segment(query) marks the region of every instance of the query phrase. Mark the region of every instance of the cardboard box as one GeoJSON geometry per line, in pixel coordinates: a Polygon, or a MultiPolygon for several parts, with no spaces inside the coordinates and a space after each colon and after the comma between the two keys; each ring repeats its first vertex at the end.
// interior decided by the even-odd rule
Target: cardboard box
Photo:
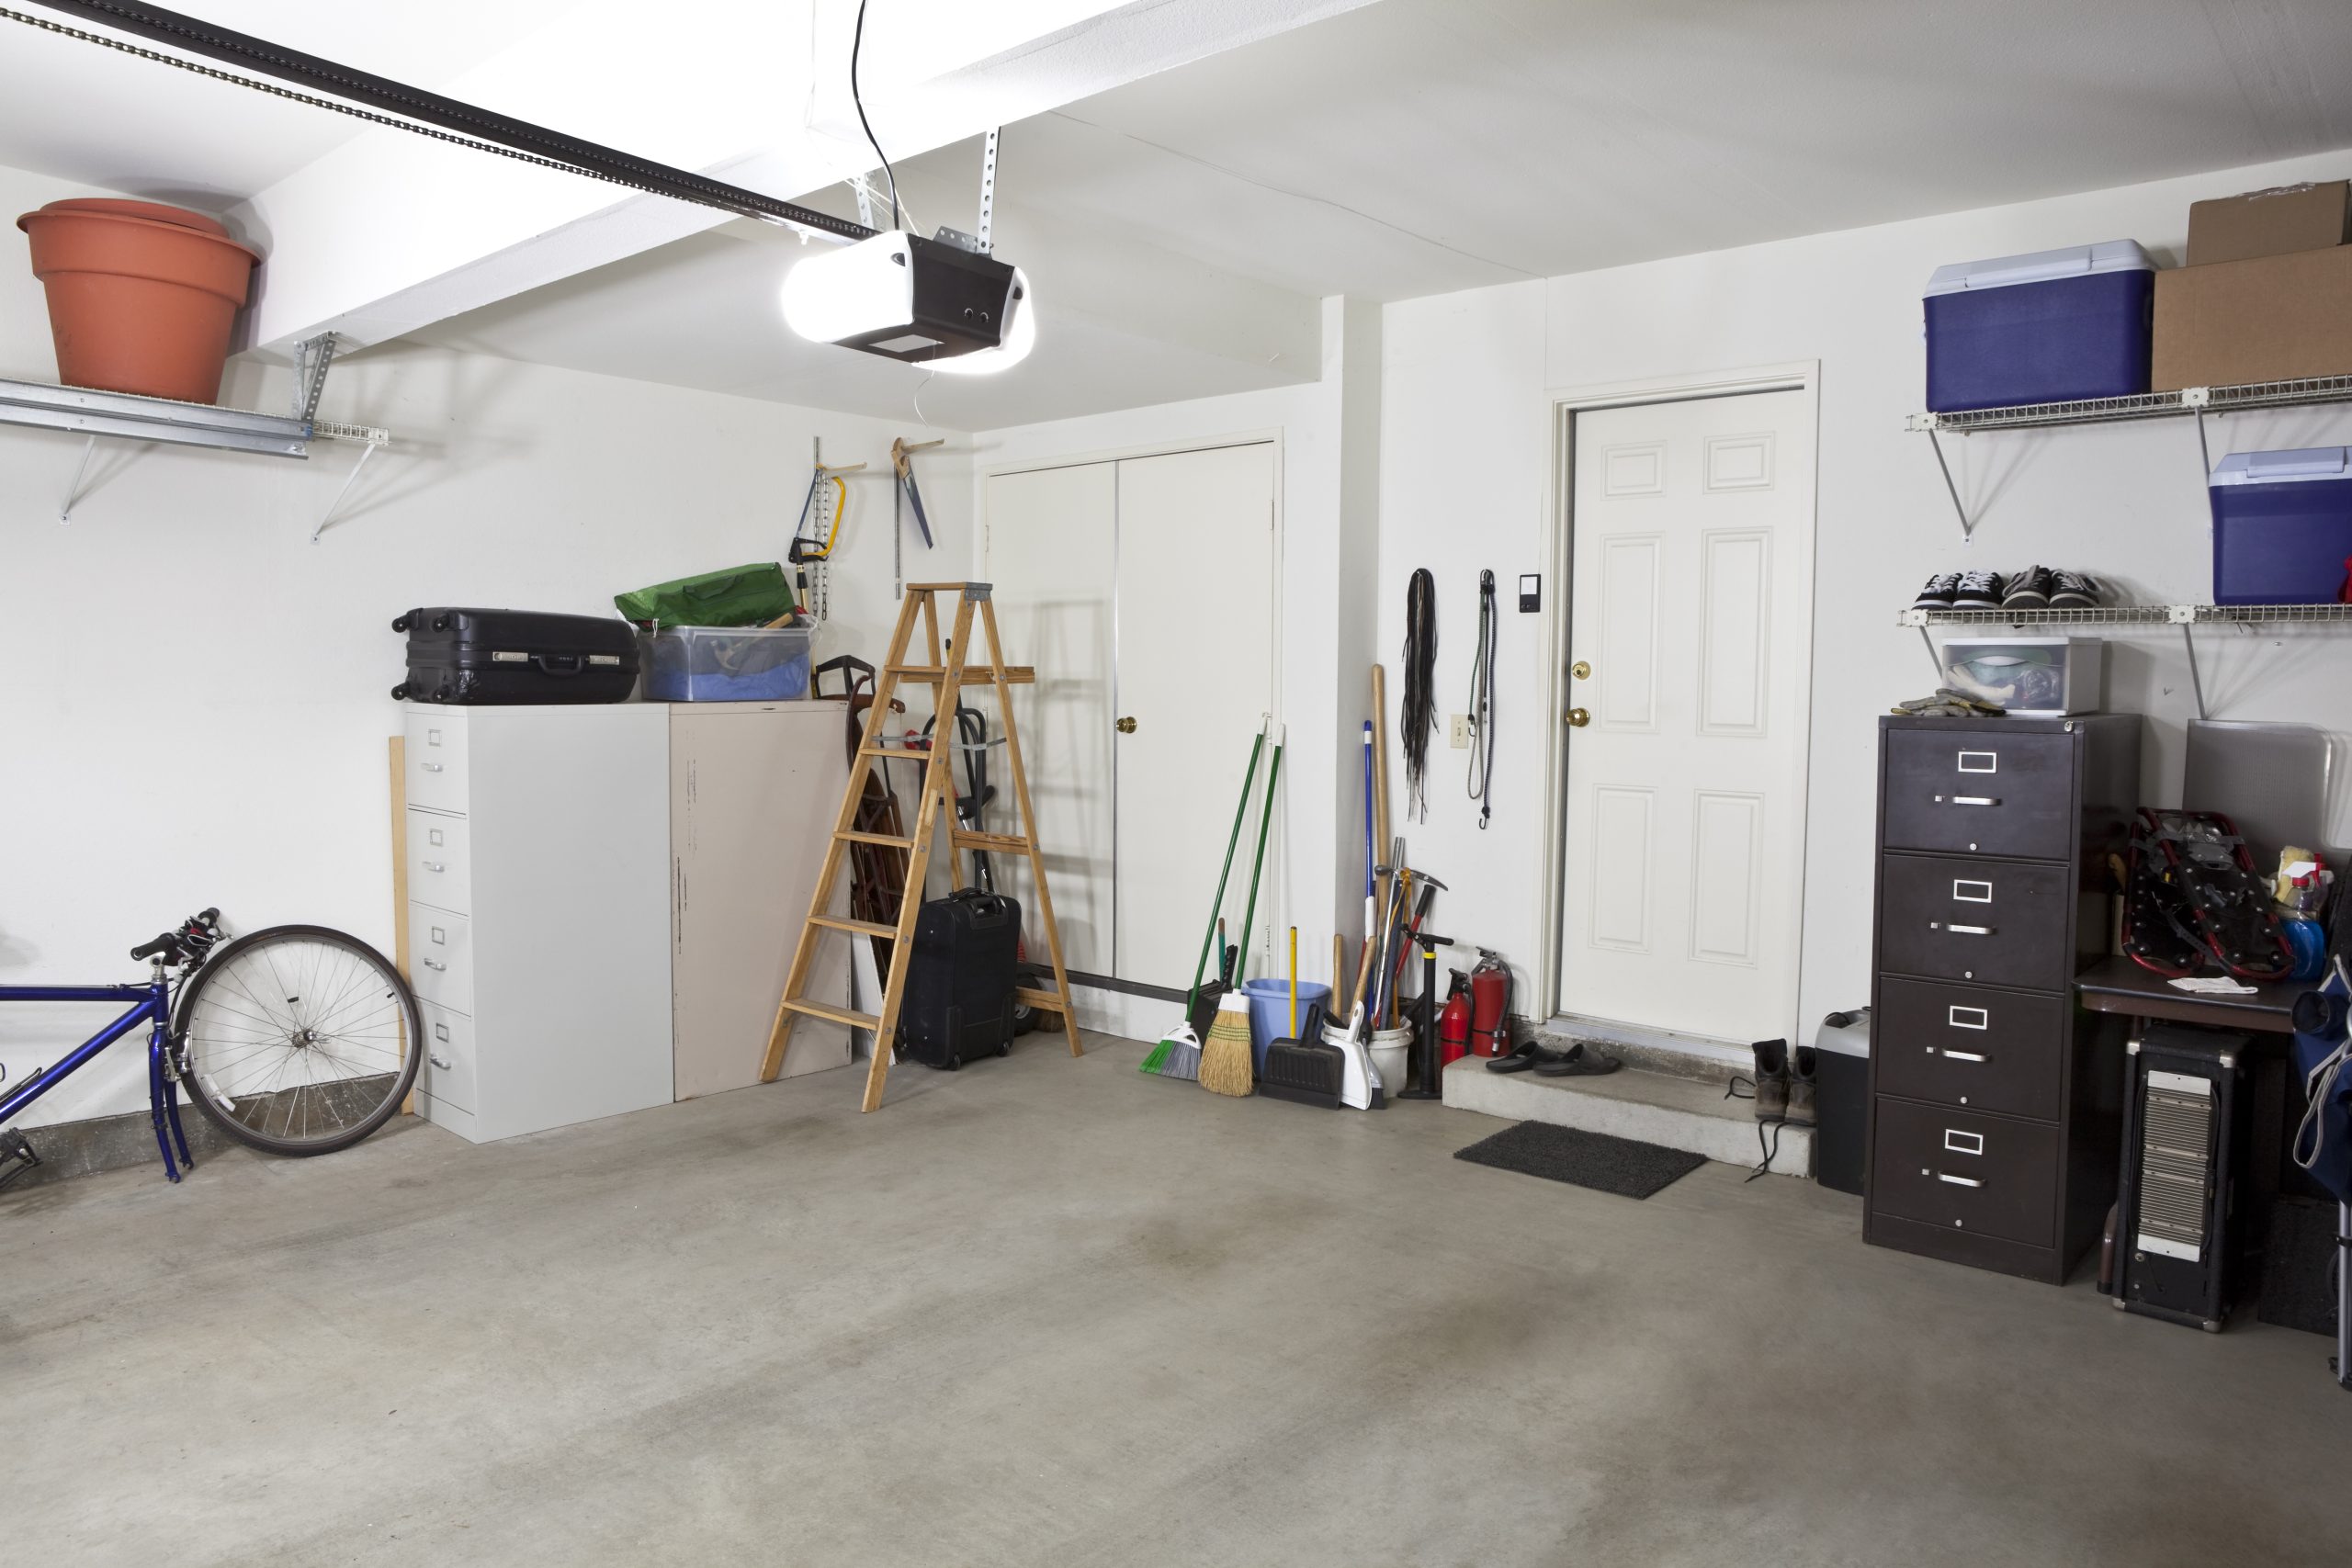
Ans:
{"type": "Polygon", "coordinates": [[[2186,265],[2198,266],[2335,247],[2352,240],[2352,182],[2343,180],[2283,186],[2191,204],[2186,265]]]}
{"type": "Polygon", "coordinates": [[[2335,248],[2160,271],[2154,274],[2152,387],[2155,391],[2352,374],[2352,244],[2335,248]]]}

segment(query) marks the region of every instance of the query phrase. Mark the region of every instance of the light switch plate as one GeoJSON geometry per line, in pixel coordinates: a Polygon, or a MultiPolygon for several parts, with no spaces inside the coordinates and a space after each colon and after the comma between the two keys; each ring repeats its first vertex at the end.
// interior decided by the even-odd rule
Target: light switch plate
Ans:
{"type": "Polygon", "coordinates": [[[1471,744],[1471,724],[1467,715],[1455,714],[1451,716],[1451,746],[1455,749],[1467,749],[1471,744]]]}

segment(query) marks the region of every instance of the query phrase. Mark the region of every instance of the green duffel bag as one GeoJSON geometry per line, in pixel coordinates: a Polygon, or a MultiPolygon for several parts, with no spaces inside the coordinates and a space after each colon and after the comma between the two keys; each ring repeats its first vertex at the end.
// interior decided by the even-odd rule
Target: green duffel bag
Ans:
{"type": "Polygon", "coordinates": [[[797,608],[793,589],[781,564],[768,561],[689,577],[616,595],[615,605],[628,619],[660,626],[745,626],[774,621],[797,608]]]}

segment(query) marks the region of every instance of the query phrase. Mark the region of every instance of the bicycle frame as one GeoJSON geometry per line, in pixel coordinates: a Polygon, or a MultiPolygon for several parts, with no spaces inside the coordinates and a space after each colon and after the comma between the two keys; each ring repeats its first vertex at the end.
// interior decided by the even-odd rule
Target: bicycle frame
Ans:
{"type": "Polygon", "coordinates": [[[71,986],[0,986],[0,1002],[130,1002],[130,1009],[54,1065],[39,1070],[17,1087],[0,1092],[0,1122],[4,1124],[110,1045],[143,1023],[151,1024],[148,1053],[151,1118],[167,1178],[176,1183],[194,1165],[180,1121],[176,1067],[171,1057],[172,986],[159,963],[146,985],[71,986]]]}

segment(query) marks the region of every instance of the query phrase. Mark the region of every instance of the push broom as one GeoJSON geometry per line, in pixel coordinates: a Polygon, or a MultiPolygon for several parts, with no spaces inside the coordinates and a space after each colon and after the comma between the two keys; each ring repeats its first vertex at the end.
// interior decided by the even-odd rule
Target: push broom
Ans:
{"type": "MultiPolygon", "coordinates": [[[[1241,1000],[1238,991],[1229,991],[1220,1001],[1220,1010],[1199,1061],[1197,1076],[1202,1087],[1216,1093],[1237,1097],[1249,1096],[1253,1090],[1255,1063],[1248,1028],[1247,1003],[1242,1001],[1238,1035],[1235,1027],[1234,1005],[1241,1000]]],[[[1255,903],[1261,880],[1283,750],[1283,729],[1276,729],[1250,891],[1240,939],[1245,948],[1251,939],[1255,903]]],[[[1240,981],[1242,963],[1237,961],[1234,979],[1240,981]]]]}
{"type": "Polygon", "coordinates": [[[1264,747],[1267,725],[1264,719],[1255,739],[1244,780],[1193,984],[1187,997],[1184,1013],[1174,1028],[1162,1037],[1138,1066],[1143,1073],[1196,1081],[1203,1046],[1192,1021],[1201,992],[1211,943],[1217,940],[1223,900],[1258,764],[1264,747]]]}

